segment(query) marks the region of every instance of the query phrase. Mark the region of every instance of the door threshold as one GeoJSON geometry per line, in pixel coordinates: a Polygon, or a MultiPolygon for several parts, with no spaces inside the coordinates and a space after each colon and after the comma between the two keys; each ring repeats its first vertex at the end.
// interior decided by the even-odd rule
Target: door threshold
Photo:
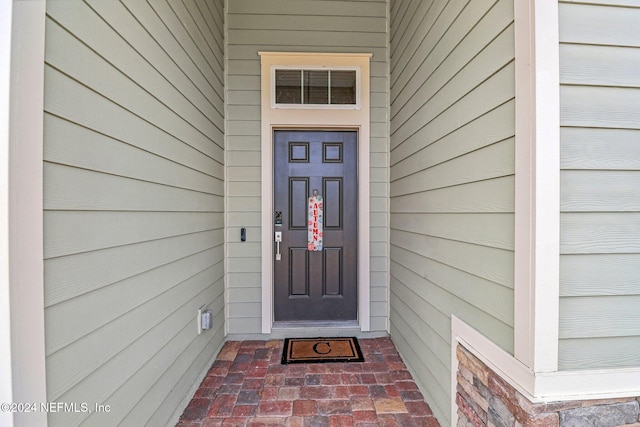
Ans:
{"type": "Polygon", "coordinates": [[[353,320],[351,321],[278,321],[274,322],[269,333],[255,334],[228,334],[226,338],[228,341],[251,340],[273,340],[288,338],[306,338],[329,337],[350,337],[354,336],[358,338],[376,338],[388,336],[388,331],[384,330],[380,331],[363,331],[358,321],[353,320]]]}
{"type": "Polygon", "coordinates": [[[353,320],[351,321],[282,321],[274,322],[270,336],[277,339],[294,337],[299,338],[334,337],[342,337],[355,336],[359,338],[367,334],[362,332],[358,321],[353,320]]]}
{"type": "Polygon", "coordinates": [[[348,321],[277,321],[273,323],[272,329],[288,329],[311,328],[350,328],[348,329],[358,328],[358,330],[360,326],[357,320],[352,320],[348,321]]]}

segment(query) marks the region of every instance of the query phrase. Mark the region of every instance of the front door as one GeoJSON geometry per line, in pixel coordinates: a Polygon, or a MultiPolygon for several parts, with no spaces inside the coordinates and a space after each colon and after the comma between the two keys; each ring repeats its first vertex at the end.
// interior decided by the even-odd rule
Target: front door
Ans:
{"type": "Polygon", "coordinates": [[[274,312],[276,321],[340,321],[357,319],[357,133],[352,131],[274,131],[274,275],[275,279],[274,312]]]}

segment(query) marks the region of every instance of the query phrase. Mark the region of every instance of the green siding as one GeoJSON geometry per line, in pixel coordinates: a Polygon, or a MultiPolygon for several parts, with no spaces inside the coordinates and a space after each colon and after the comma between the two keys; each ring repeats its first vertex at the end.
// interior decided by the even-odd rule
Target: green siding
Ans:
{"type": "Polygon", "coordinates": [[[627,367],[640,366],[640,319],[637,314],[640,297],[640,145],[640,34],[637,27],[640,20],[640,7],[637,2],[611,0],[576,4],[565,2],[559,4],[560,32],[561,154],[560,319],[559,366],[561,370],[627,367]]]}
{"type": "Polygon", "coordinates": [[[514,172],[514,58],[513,1],[448,1],[390,0],[391,82],[391,188],[391,334],[431,407],[443,425],[450,424],[451,386],[451,315],[455,314],[509,352],[513,352],[514,172]]]}
{"type": "Polygon", "coordinates": [[[387,1],[383,0],[333,1],[325,0],[233,0],[229,2],[228,18],[227,119],[227,224],[228,256],[227,273],[228,295],[228,330],[230,334],[257,334],[261,332],[261,192],[260,61],[258,51],[344,52],[373,53],[371,66],[371,235],[371,328],[375,331],[387,331],[388,275],[388,154],[389,150],[388,119],[387,1]],[[247,242],[239,244],[240,227],[247,227],[247,242]]]}
{"type": "Polygon", "coordinates": [[[54,0],[47,3],[45,70],[44,213],[45,300],[47,389],[48,401],[108,404],[112,409],[109,414],[49,413],[50,426],[174,425],[224,339],[224,148],[223,1],[137,2],[54,0]],[[196,310],[204,304],[214,312],[214,329],[198,336],[196,332],[196,310]]]}

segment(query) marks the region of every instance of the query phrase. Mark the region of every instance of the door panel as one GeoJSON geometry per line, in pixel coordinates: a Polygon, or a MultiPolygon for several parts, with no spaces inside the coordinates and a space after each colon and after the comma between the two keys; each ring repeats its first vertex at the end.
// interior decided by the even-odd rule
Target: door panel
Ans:
{"type": "Polygon", "coordinates": [[[307,194],[309,194],[309,179],[305,177],[290,177],[289,180],[289,212],[290,229],[307,229],[307,194]]]}
{"type": "Polygon", "coordinates": [[[289,280],[289,297],[309,297],[309,286],[308,265],[309,259],[307,247],[299,248],[293,248],[289,247],[289,271],[290,275],[289,280]]]}
{"type": "Polygon", "coordinates": [[[274,309],[276,321],[306,321],[357,320],[357,133],[332,131],[274,131],[274,206],[276,212],[281,212],[282,224],[274,224],[274,231],[282,231],[281,260],[275,259],[274,309]],[[323,196],[323,251],[311,251],[307,250],[308,198],[313,195],[314,190],[323,196]]]}
{"type": "Polygon", "coordinates": [[[323,181],[324,211],[324,230],[330,230],[334,229],[338,230],[342,228],[343,195],[343,178],[324,178],[323,181]]]}

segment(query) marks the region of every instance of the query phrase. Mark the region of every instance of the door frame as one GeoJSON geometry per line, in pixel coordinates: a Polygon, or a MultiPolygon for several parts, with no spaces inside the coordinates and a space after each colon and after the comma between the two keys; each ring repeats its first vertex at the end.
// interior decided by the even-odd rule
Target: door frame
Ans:
{"type": "Polygon", "coordinates": [[[273,136],[275,130],[349,130],[358,132],[358,231],[357,255],[358,263],[357,273],[358,277],[358,323],[362,332],[370,331],[370,141],[370,61],[372,53],[350,54],[306,53],[292,52],[259,52],[261,59],[261,201],[262,219],[261,223],[262,287],[262,334],[271,334],[274,320],[274,254],[273,235],[274,231],[273,204],[274,181],[273,174],[273,136]],[[358,108],[348,109],[274,109],[271,100],[271,88],[272,68],[279,66],[315,66],[320,67],[343,66],[358,67],[360,79],[360,102],[358,108]]]}

